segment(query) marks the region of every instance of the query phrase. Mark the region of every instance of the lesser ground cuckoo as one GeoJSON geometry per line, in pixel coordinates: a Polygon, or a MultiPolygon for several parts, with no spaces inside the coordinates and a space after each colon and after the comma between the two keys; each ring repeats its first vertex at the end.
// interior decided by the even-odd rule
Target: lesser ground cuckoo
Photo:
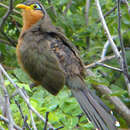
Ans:
{"type": "Polygon", "coordinates": [[[17,5],[17,8],[21,8],[23,11],[22,15],[23,17],[23,26],[22,31],[19,38],[16,52],[18,61],[21,66],[30,77],[36,85],[41,85],[48,91],[55,96],[60,91],[65,83],[71,91],[73,95],[77,100],[81,108],[89,119],[94,125],[94,126],[100,130],[116,130],[116,125],[115,127],[116,120],[113,115],[111,115],[109,110],[97,96],[89,90],[89,89],[85,84],[84,80],[85,74],[84,66],[80,58],[77,50],[75,46],[66,38],[64,34],[57,29],[52,23],[46,11],[42,5],[38,0],[29,0],[25,2],[17,5]]]}

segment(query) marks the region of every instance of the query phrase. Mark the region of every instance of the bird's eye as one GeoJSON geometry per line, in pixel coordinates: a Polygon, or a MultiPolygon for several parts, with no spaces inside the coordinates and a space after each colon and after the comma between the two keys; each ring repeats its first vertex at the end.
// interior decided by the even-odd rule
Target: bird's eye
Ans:
{"type": "Polygon", "coordinates": [[[34,5],[33,8],[36,9],[37,7],[37,5],[34,5]]]}
{"type": "Polygon", "coordinates": [[[34,4],[30,5],[31,8],[35,10],[40,10],[41,8],[42,7],[38,4],[34,4]]]}

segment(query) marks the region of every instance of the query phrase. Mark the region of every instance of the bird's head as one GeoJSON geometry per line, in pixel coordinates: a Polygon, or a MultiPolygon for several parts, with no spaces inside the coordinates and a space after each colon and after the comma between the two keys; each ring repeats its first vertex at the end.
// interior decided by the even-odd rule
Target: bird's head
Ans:
{"type": "Polygon", "coordinates": [[[22,12],[24,26],[26,26],[26,29],[30,28],[33,24],[37,23],[41,18],[45,16],[46,12],[44,8],[38,0],[29,0],[25,2],[17,5],[16,4],[16,8],[19,8],[23,10],[23,14],[22,12]]]}

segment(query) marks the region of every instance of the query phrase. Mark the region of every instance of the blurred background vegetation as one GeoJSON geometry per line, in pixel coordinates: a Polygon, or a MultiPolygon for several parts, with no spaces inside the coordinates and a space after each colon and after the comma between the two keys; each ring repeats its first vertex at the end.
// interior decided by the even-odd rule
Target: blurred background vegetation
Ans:
{"type": "MultiPolygon", "coordinates": [[[[25,73],[21,69],[17,63],[15,51],[16,50],[15,46],[22,26],[22,18],[20,14],[13,12],[8,18],[3,26],[5,34],[14,41],[14,44],[10,43],[7,38],[0,31],[0,62],[6,69],[8,73],[16,84],[20,87],[24,87],[29,95],[31,104],[39,111],[39,113],[45,117],[46,112],[49,111],[49,121],[53,126],[57,127],[64,126],[63,130],[77,130],[75,129],[84,130],[88,130],[93,128],[92,124],[87,120],[85,116],[80,109],[78,104],[69,91],[66,86],[64,88],[56,97],[51,95],[45,90],[40,87],[34,88],[31,91],[28,84],[32,83],[31,82],[25,73]]],[[[76,45],[80,52],[81,57],[86,65],[88,65],[100,59],[103,48],[107,40],[107,38],[105,34],[100,21],[98,22],[99,18],[94,0],[91,1],[89,12],[89,19],[88,25],[86,25],[85,12],[85,8],[86,0],[48,0],[41,0],[52,20],[55,25],[60,27],[64,32],[67,37],[76,45]],[[72,2],[70,6],[66,11],[67,4],[72,2]]],[[[86,83],[89,87],[95,91],[90,84],[99,85],[105,85],[109,87],[113,92],[112,96],[117,96],[121,99],[123,103],[130,107],[130,100],[122,73],[101,66],[97,66],[90,69],[97,75],[93,77],[90,76],[86,77],[86,83]]],[[[123,33],[123,40],[126,49],[127,61],[130,73],[130,57],[129,59],[130,51],[130,16],[127,7],[123,4],[121,4],[121,11],[122,15],[121,24],[122,26],[121,30],[123,33]]],[[[30,117],[27,107],[22,98],[18,95],[11,99],[11,108],[13,116],[15,121],[18,125],[22,126],[24,120],[21,120],[21,116],[17,106],[15,103],[14,99],[18,101],[22,108],[24,115],[28,115],[28,123],[30,124],[30,117]]],[[[120,45],[118,36],[117,8],[110,15],[105,18],[111,34],[113,36],[117,36],[114,41],[120,50],[120,45]]],[[[97,91],[97,95],[103,100],[105,104],[111,108],[117,118],[120,122],[122,128],[126,128],[129,126],[126,122],[115,110],[114,105],[109,102],[104,95],[102,95],[97,91]]],[[[112,9],[117,4],[115,0],[100,0],[101,7],[104,14],[112,9]]],[[[38,130],[42,130],[44,125],[35,114],[34,117],[38,130]]],[[[5,80],[5,84],[7,87],[10,96],[15,90],[8,80],[5,80]]],[[[112,61],[104,62],[110,65],[116,67],[120,67],[115,59],[110,60],[112,61]]],[[[0,22],[7,9],[0,5],[0,22]]],[[[0,4],[9,5],[9,0],[0,0],[0,4]]],[[[108,47],[107,56],[113,55],[112,49],[108,47]]],[[[4,122],[0,122],[0,126],[7,128],[7,126],[4,122]]],[[[20,0],[18,1],[14,1],[14,6],[19,3],[25,0],[20,0]]],[[[1,109],[0,114],[2,114],[1,109]]]]}

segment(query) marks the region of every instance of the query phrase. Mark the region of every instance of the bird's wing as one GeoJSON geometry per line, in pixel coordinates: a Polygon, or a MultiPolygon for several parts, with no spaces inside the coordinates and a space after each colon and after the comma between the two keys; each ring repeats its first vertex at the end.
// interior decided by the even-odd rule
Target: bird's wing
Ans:
{"type": "Polygon", "coordinates": [[[74,52],[72,53],[76,53],[75,54],[80,60],[79,53],[79,52],[75,46],[76,45],[71,44],[73,43],[71,42],[70,41],[65,35],[61,30],[60,32],[60,28],[59,30],[56,26],[53,25],[48,15],[45,16],[46,18],[43,17],[39,22],[35,24],[35,26],[31,28],[31,29],[35,31],[35,30],[40,29],[41,32],[46,33],[54,34],[57,35],[60,39],[61,37],[61,39],[64,43],[65,45],[66,43],[66,47],[67,46],[74,52]]]}
{"type": "MultiPolygon", "coordinates": [[[[79,60],[79,61],[83,69],[84,67],[84,65],[79,55],[79,52],[73,43],[71,42],[70,41],[65,35],[64,33],[60,31],[57,27],[53,26],[53,25],[50,20],[48,16],[45,16],[48,18],[44,18],[40,20],[37,24],[37,30],[38,28],[42,31],[41,32],[50,34],[51,35],[55,35],[60,38],[63,42],[63,45],[64,43],[66,47],[67,46],[74,54],[79,60]]],[[[85,70],[83,73],[84,77],[85,75],[85,70]]],[[[34,30],[36,29],[35,27],[34,30]]]]}
{"type": "Polygon", "coordinates": [[[31,30],[26,31],[22,37],[22,44],[20,49],[21,57],[22,62],[25,69],[26,70],[28,71],[29,75],[31,75],[32,79],[33,79],[40,82],[49,92],[55,95],[56,95],[63,86],[64,84],[64,73],[57,58],[49,46],[50,45],[50,41],[38,30],[34,30],[36,31],[29,29],[31,30]]]}

